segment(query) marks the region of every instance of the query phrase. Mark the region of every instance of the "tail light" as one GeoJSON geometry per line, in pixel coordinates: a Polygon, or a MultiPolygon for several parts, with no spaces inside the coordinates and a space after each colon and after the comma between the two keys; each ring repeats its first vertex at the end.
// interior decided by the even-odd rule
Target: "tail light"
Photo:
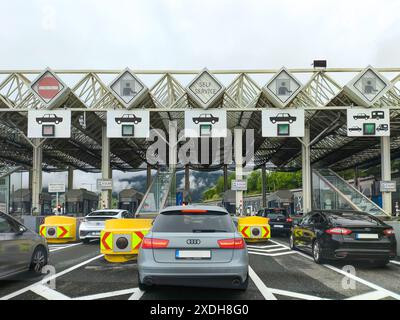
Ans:
{"type": "Polygon", "coordinates": [[[293,222],[293,219],[289,217],[289,218],[286,219],[286,222],[293,222]]]}
{"type": "Polygon", "coordinates": [[[144,238],[142,242],[142,249],[158,249],[167,248],[169,243],[169,240],[164,239],[148,238],[144,238]]]}
{"type": "Polygon", "coordinates": [[[244,249],[245,247],[245,243],[243,238],[236,238],[232,239],[228,239],[218,240],[218,244],[220,248],[225,249],[244,249]]]}
{"type": "Polygon", "coordinates": [[[331,228],[325,231],[327,233],[333,235],[348,235],[352,233],[352,231],[348,229],[344,228],[336,227],[335,228],[331,228]]]}
{"type": "Polygon", "coordinates": [[[386,236],[396,235],[395,234],[395,233],[394,229],[386,229],[383,231],[386,236]]]}

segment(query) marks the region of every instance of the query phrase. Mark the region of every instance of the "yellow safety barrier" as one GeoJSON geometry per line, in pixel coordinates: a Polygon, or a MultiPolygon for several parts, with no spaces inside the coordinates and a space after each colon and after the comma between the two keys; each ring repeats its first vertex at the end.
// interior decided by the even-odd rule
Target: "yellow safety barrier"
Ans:
{"type": "Polygon", "coordinates": [[[138,253],[140,245],[144,236],[148,233],[152,226],[152,219],[143,219],[137,218],[135,219],[111,219],[106,221],[104,230],[101,232],[100,243],[100,250],[102,254],[104,254],[105,259],[110,262],[126,262],[130,260],[135,259],[138,253]]]}
{"type": "Polygon", "coordinates": [[[251,242],[265,241],[271,237],[270,227],[268,218],[261,217],[255,216],[247,217],[238,218],[238,230],[246,241],[251,242]]]}
{"type": "Polygon", "coordinates": [[[77,231],[77,218],[65,216],[50,216],[45,218],[44,224],[40,225],[39,230],[39,234],[47,239],[48,243],[62,243],[73,242],[77,240],[76,229],[77,231]]]}

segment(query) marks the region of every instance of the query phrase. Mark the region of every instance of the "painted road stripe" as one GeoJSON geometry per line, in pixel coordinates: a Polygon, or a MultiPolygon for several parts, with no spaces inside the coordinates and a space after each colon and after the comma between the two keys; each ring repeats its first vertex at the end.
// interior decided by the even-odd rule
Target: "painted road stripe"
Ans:
{"type": "Polygon", "coordinates": [[[61,247],[59,247],[52,249],[52,247],[49,248],[50,253],[51,252],[54,252],[68,248],[74,247],[80,245],[84,244],[82,243],[75,243],[77,244],[73,244],[65,245],[61,247]]]}
{"type": "Polygon", "coordinates": [[[272,257],[280,256],[285,255],[290,255],[295,253],[296,252],[290,251],[279,253],[266,253],[258,252],[248,251],[249,254],[260,255],[272,257]]]}
{"type": "Polygon", "coordinates": [[[138,300],[142,297],[145,292],[140,290],[139,288],[137,291],[130,296],[128,300],[138,300]]]}
{"type": "Polygon", "coordinates": [[[74,300],[93,300],[106,298],[118,296],[135,293],[140,290],[138,288],[134,288],[132,289],[128,289],[115,291],[102,293],[78,297],[71,299],[74,300]]]}
{"type": "Polygon", "coordinates": [[[43,297],[48,300],[70,300],[71,298],[61,293],[46,286],[42,285],[39,284],[29,290],[43,297]]]}
{"type": "Polygon", "coordinates": [[[399,261],[391,260],[390,262],[397,265],[400,265],[400,262],[399,261]]]}
{"type": "Polygon", "coordinates": [[[16,291],[5,296],[0,298],[0,300],[8,300],[22,294],[23,293],[30,290],[34,287],[38,285],[43,285],[56,278],[66,274],[87,264],[104,256],[105,255],[101,254],[76,265],[65,270],[61,272],[44,278],[36,283],[33,284],[22,289],[16,291]]]}
{"type": "Polygon", "coordinates": [[[280,247],[282,245],[278,244],[275,244],[273,245],[258,246],[252,245],[247,245],[248,248],[257,248],[261,249],[268,248],[280,247]]]}
{"type": "MultiPolygon", "coordinates": [[[[323,266],[334,271],[354,280],[367,286],[378,291],[384,292],[388,295],[386,296],[390,296],[398,300],[400,300],[400,295],[368,281],[337,268],[333,266],[326,264],[324,264],[320,266],[323,266]]],[[[313,258],[302,253],[298,251],[293,251],[311,260],[313,260],[313,258]]],[[[278,244],[280,242],[278,242],[271,240],[272,241],[278,244]]],[[[281,245],[285,246],[284,244],[281,245]]],[[[289,248],[288,246],[285,247],[289,248]]]]}
{"type": "Polygon", "coordinates": [[[385,292],[379,291],[373,291],[367,293],[355,296],[345,299],[346,300],[379,300],[388,297],[388,296],[385,292]]]}
{"type": "Polygon", "coordinates": [[[262,249],[250,248],[249,251],[250,251],[266,252],[267,253],[280,251],[284,250],[288,250],[287,248],[281,247],[283,248],[269,249],[271,250],[266,249],[262,249]]]}
{"type": "Polygon", "coordinates": [[[250,266],[249,267],[249,275],[252,280],[255,284],[258,289],[267,301],[268,300],[277,300],[277,299],[273,294],[271,291],[258,276],[250,266]]]}
{"type": "Polygon", "coordinates": [[[315,296],[289,291],[277,289],[270,288],[270,291],[275,294],[292,297],[295,298],[307,300],[329,300],[331,299],[322,298],[315,296]]]}

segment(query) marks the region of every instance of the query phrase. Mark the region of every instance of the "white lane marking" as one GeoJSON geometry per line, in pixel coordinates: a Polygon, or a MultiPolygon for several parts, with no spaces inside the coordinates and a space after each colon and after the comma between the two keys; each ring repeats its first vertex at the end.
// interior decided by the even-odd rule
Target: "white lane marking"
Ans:
{"type": "Polygon", "coordinates": [[[42,285],[37,285],[29,290],[43,297],[48,300],[71,300],[71,298],[61,293],[46,286],[42,285]]]}
{"type": "Polygon", "coordinates": [[[138,300],[142,297],[145,292],[140,290],[139,288],[137,291],[130,296],[128,300],[138,300]]]}
{"type": "MultiPolygon", "coordinates": [[[[398,300],[400,300],[400,295],[396,293],[377,285],[366,280],[351,274],[335,267],[327,264],[324,264],[320,266],[323,266],[334,271],[354,280],[367,286],[371,288],[384,293],[398,300]]],[[[311,260],[313,260],[313,258],[304,254],[303,253],[298,251],[293,251],[311,260]]],[[[271,240],[269,240],[275,243],[279,244],[280,243],[275,241],[271,240]]],[[[286,245],[282,244],[280,245],[284,246],[286,245]]],[[[285,247],[289,248],[288,246],[285,247]]]]}
{"type": "Polygon", "coordinates": [[[267,253],[280,251],[284,250],[288,250],[287,248],[281,247],[283,248],[269,249],[271,250],[266,249],[262,249],[250,248],[249,251],[250,251],[266,252],[267,253]]]}
{"type": "Polygon", "coordinates": [[[388,296],[385,292],[379,291],[373,291],[367,293],[355,296],[345,299],[346,300],[379,300],[388,297],[388,296]]]}
{"type": "Polygon", "coordinates": [[[277,299],[270,290],[259,277],[249,265],[249,275],[252,280],[255,284],[258,289],[267,301],[268,300],[277,300],[277,299]]]}
{"type": "Polygon", "coordinates": [[[138,288],[134,288],[132,289],[128,289],[115,291],[102,293],[78,297],[71,299],[74,300],[93,300],[106,298],[118,296],[135,293],[140,290],[138,288]]]}
{"type": "Polygon", "coordinates": [[[319,297],[301,293],[277,289],[270,288],[270,291],[274,293],[275,294],[297,298],[307,300],[331,300],[326,298],[321,298],[319,297]]]}
{"type": "Polygon", "coordinates": [[[400,265],[400,262],[399,261],[391,260],[390,259],[390,263],[397,264],[395,265],[400,265]]]}
{"type": "Polygon", "coordinates": [[[279,253],[264,253],[260,252],[248,251],[249,254],[260,255],[272,257],[280,256],[285,255],[290,255],[295,253],[296,252],[290,251],[279,253]]]}
{"type": "Polygon", "coordinates": [[[96,256],[80,263],[76,265],[65,270],[45,278],[33,284],[21,289],[0,298],[0,300],[8,300],[21,294],[32,289],[33,288],[38,285],[44,285],[49,282],[49,281],[66,274],[87,264],[91,262],[104,256],[103,254],[96,256]]]}
{"type": "Polygon", "coordinates": [[[282,245],[278,244],[275,244],[273,245],[258,246],[252,245],[247,245],[248,248],[257,248],[261,249],[270,248],[279,247],[282,245]]]}
{"type": "Polygon", "coordinates": [[[76,243],[74,244],[70,244],[54,248],[53,250],[51,246],[50,245],[49,250],[50,252],[54,252],[68,248],[74,247],[80,245],[84,244],[82,243],[76,243]]]}

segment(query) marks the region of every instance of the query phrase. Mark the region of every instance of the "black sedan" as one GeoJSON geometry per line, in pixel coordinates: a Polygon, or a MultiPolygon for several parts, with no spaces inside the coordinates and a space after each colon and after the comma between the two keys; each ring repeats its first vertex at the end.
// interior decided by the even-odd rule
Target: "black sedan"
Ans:
{"type": "Polygon", "coordinates": [[[297,223],[295,223],[290,236],[290,245],[291,249],[299,249],[311,252],[316,263],[322,263],[326,260],[340,260],[344,259],[353,260],[362,260],[369,261],[377,265],[382,266],[388,264],[390,259],[396,257],[396,241],[393,228],[375,217],[366,213],[355,211],[313,211],[305,216],[297,223]]]}
{"type": "Polygon", "coordinates": [[[293,220],[285,208],[265,208],[261,209],[257,212],[257,216],[265,217],[269,219],[269,224],[271,228],[271,232],[274,233],[284,234],[289,235],[291,231],[293,220]]]}

